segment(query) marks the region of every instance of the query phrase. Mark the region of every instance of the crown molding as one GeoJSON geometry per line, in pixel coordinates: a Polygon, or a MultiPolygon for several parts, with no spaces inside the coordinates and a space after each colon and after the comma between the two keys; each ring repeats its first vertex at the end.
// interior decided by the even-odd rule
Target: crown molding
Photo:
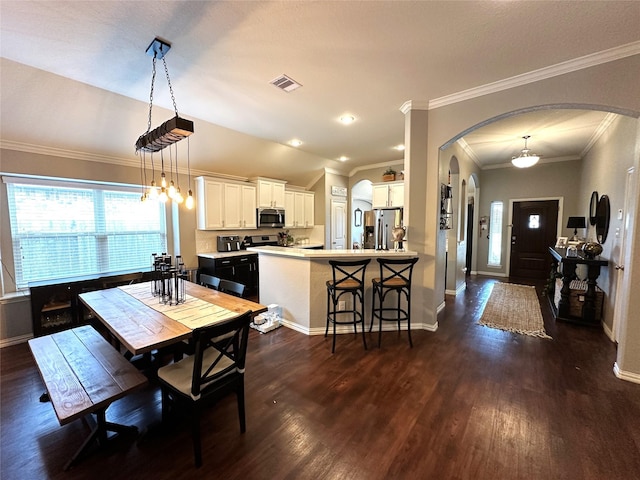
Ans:
{"type": "MultiPolygon", "coordinates": [[[[434,109],[509,89],[595,66],[635,55],[640,54],[640,41],[630,43],[574,59],[491,83],[428,101],[428,109],[434,109]]],[[[405,102],[401,109],[412,102],[405,102]]]]}
{"type": "Polygon", "coordinates": [[[401,112],[406,115],[409,111],[414,110],[429,110],[429,102],[427,101],[413,100],[409,100],[404,103],[400,108],[401,112]]]}
{"type": "MultiPolygon", "coordinates": [[[[63,158],[122,166],[140,169],[140,159],[128,159],[70,150],[53,147],[30,144],[0,139],[0,149],[3,149],[63,158]]],[[[190,173],[192,177],[199,176],[213,176],[230,180],[247,181],[247,178],[238,176],[225,174],[204,170],[191,169],[190,173]]],[[[182,167],[178,167],[177,171],[181,174],[189,174],[189,169],[182,167]]]]}
{"type": "Polygon", "coordinates": [[[587,144],[584,149],[581,153],[581,157],[584,158],[593,146],[604,133],[608,129],[615,119],[617,115],[613,113],[607,113],[607,114],[598,127],[587,144]]]}
{"type": "Polygon", "coordinates": [[[385,162],[374,164],[365,165],[356,167],[349,172],[347,176],[351,177],[357,173],[357,172],[379,168],[384,168],[390,166],[400,165],[404,166],[404,158],[399,160],[395,160],[390,162],[385,162]]]}
{"type": "Polygon", "coordinates": [[[479,159],[473,150],[464,139],[463,137],[462,137],[457,140],[457,142],[463,150],[471,159],[478,167],[482,169],[482,167],[481,163],[479,159]]]}

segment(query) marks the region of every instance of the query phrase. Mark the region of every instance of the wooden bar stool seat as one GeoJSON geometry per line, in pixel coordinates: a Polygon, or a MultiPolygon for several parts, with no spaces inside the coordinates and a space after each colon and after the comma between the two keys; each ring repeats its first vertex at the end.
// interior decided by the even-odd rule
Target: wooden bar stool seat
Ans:
{"type": "Polygon", "coordinates": [[[397,322],[399,332],[401,328],[401,322],[406,321],[410,348],[412,344],[410,328],[411,293],[411,283],[413,266],[418,261],[418,257],[406,259],[391,259],[377,258],[380,268],[380,276],[372,279],[373,288],[370,332],[373,327],[374,319],[377,318],[379,322],[378,348],[381,344],[382,322],[397,322]],[[406,308],[402,305],[403,298],[406,303],[406,308]]]}
{"type": "Polygon", "coordinates": [[[342,325],[353,324],[354,332],[357,336],[357,324],[362,323],[362,337],[365,350],[367,349],[364,327],[364,278],[366,266],[370,263],[370,259],[354,261],[342,261],[330,260],[329,263],[332,267],[332,275],[333,279],[326,282],[327,290],[327,316],[325,338],[328,334],[329,324],[333,324],[332,353],[335,353],[336,325],[342,325]],[[340,303],[344,295],[351,296],[351,308],[348,308],[345,299],[345,310],[339,310],[340,303]],[[344,319],[341,317],[350,317],[344,319]]]}

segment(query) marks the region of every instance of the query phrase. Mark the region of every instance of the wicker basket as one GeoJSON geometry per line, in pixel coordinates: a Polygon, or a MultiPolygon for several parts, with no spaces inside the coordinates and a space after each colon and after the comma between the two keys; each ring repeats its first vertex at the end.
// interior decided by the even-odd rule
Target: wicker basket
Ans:
{"type": "MultiPolygon", "coordinates": [[[[582,317],[582,308],[584,304],[586,291],[587,291],[587,281],[573,280],[570,284],[570,293],[569,298],[570,304],[569,315],[577,317],[582,317]]],[[[603,313],[603,305],[604,293],[600,288],[596,286],[595,311],[595,320],[601,320],[603,313]]],[[[554,301],[556,308],[558,308],[561,295],[561,291],[563,284],[562,278],[556,279],[554,301]]]]}

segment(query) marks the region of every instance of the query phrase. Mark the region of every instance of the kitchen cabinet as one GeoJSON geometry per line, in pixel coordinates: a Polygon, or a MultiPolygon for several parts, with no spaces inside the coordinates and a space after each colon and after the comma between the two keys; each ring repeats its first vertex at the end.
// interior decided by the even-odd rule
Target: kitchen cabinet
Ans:
{"type": "Polygon", "coordinates": [[[236,229],[253,228],[257,228],[256,213],[256,187],[252,185],[244,185],[232,183],[224,183],[223,211],[224,215],[223,228],[236,229]]]}
{"type": "Polygon", "coordinates": [[[397,182],[388,182],[373,184],[372,208],[390,208],[403,207],[404,199],[404,183],[402,180],[397,182]]]}
{"type": "Polygon", "coordinates": [[[313,192],[295,191],[291,190],[285,192],[285,227],[290,228],[309,228],[314,226],[314,200],[315,196],[313,192]]]}
{"type": "Polygon", "coordinates": [[[245,297],[258,296],[259,273],[258,272],[258,255],[248,253],[218,258],[212,258],[200,256],[198,258],[199,274],[205,274],[237,282],[245,285],[245,297]]]}
{"type": "Polygon", "coordinates": [[[285,181],[257,178],[255,182],[257,186],[257,207],[274,207],[285,208],[285,181]]]}
{"type": "Polygon", "coordinates": [[[256,216],[256,186],[252,184],[245,184],[238,182],[226,182],[221,180],[203,177],[196,177],[197,202],[196,206],[197,212],[197,228],[203,230],[240,229],[257,229],[256,216]]]}
{"type": "Polygon", "coordinates": [[[224,214],[223,204],[224,192],[224,184],[222,181],[210,179],[203,177],[196,177],[196,198],[197,228],[203,230],[222,229],[224,224],[224,214]]]}

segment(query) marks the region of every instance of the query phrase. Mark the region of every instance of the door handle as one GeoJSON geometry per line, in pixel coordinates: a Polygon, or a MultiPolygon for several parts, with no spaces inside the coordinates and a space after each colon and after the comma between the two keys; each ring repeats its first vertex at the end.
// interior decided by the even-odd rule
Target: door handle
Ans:
{"type": "Polygon", "coordinates": [[[614,267],[616,270],[623,271],[624,271],[624,266],[622,265],[617,265],[614,267]]]}

